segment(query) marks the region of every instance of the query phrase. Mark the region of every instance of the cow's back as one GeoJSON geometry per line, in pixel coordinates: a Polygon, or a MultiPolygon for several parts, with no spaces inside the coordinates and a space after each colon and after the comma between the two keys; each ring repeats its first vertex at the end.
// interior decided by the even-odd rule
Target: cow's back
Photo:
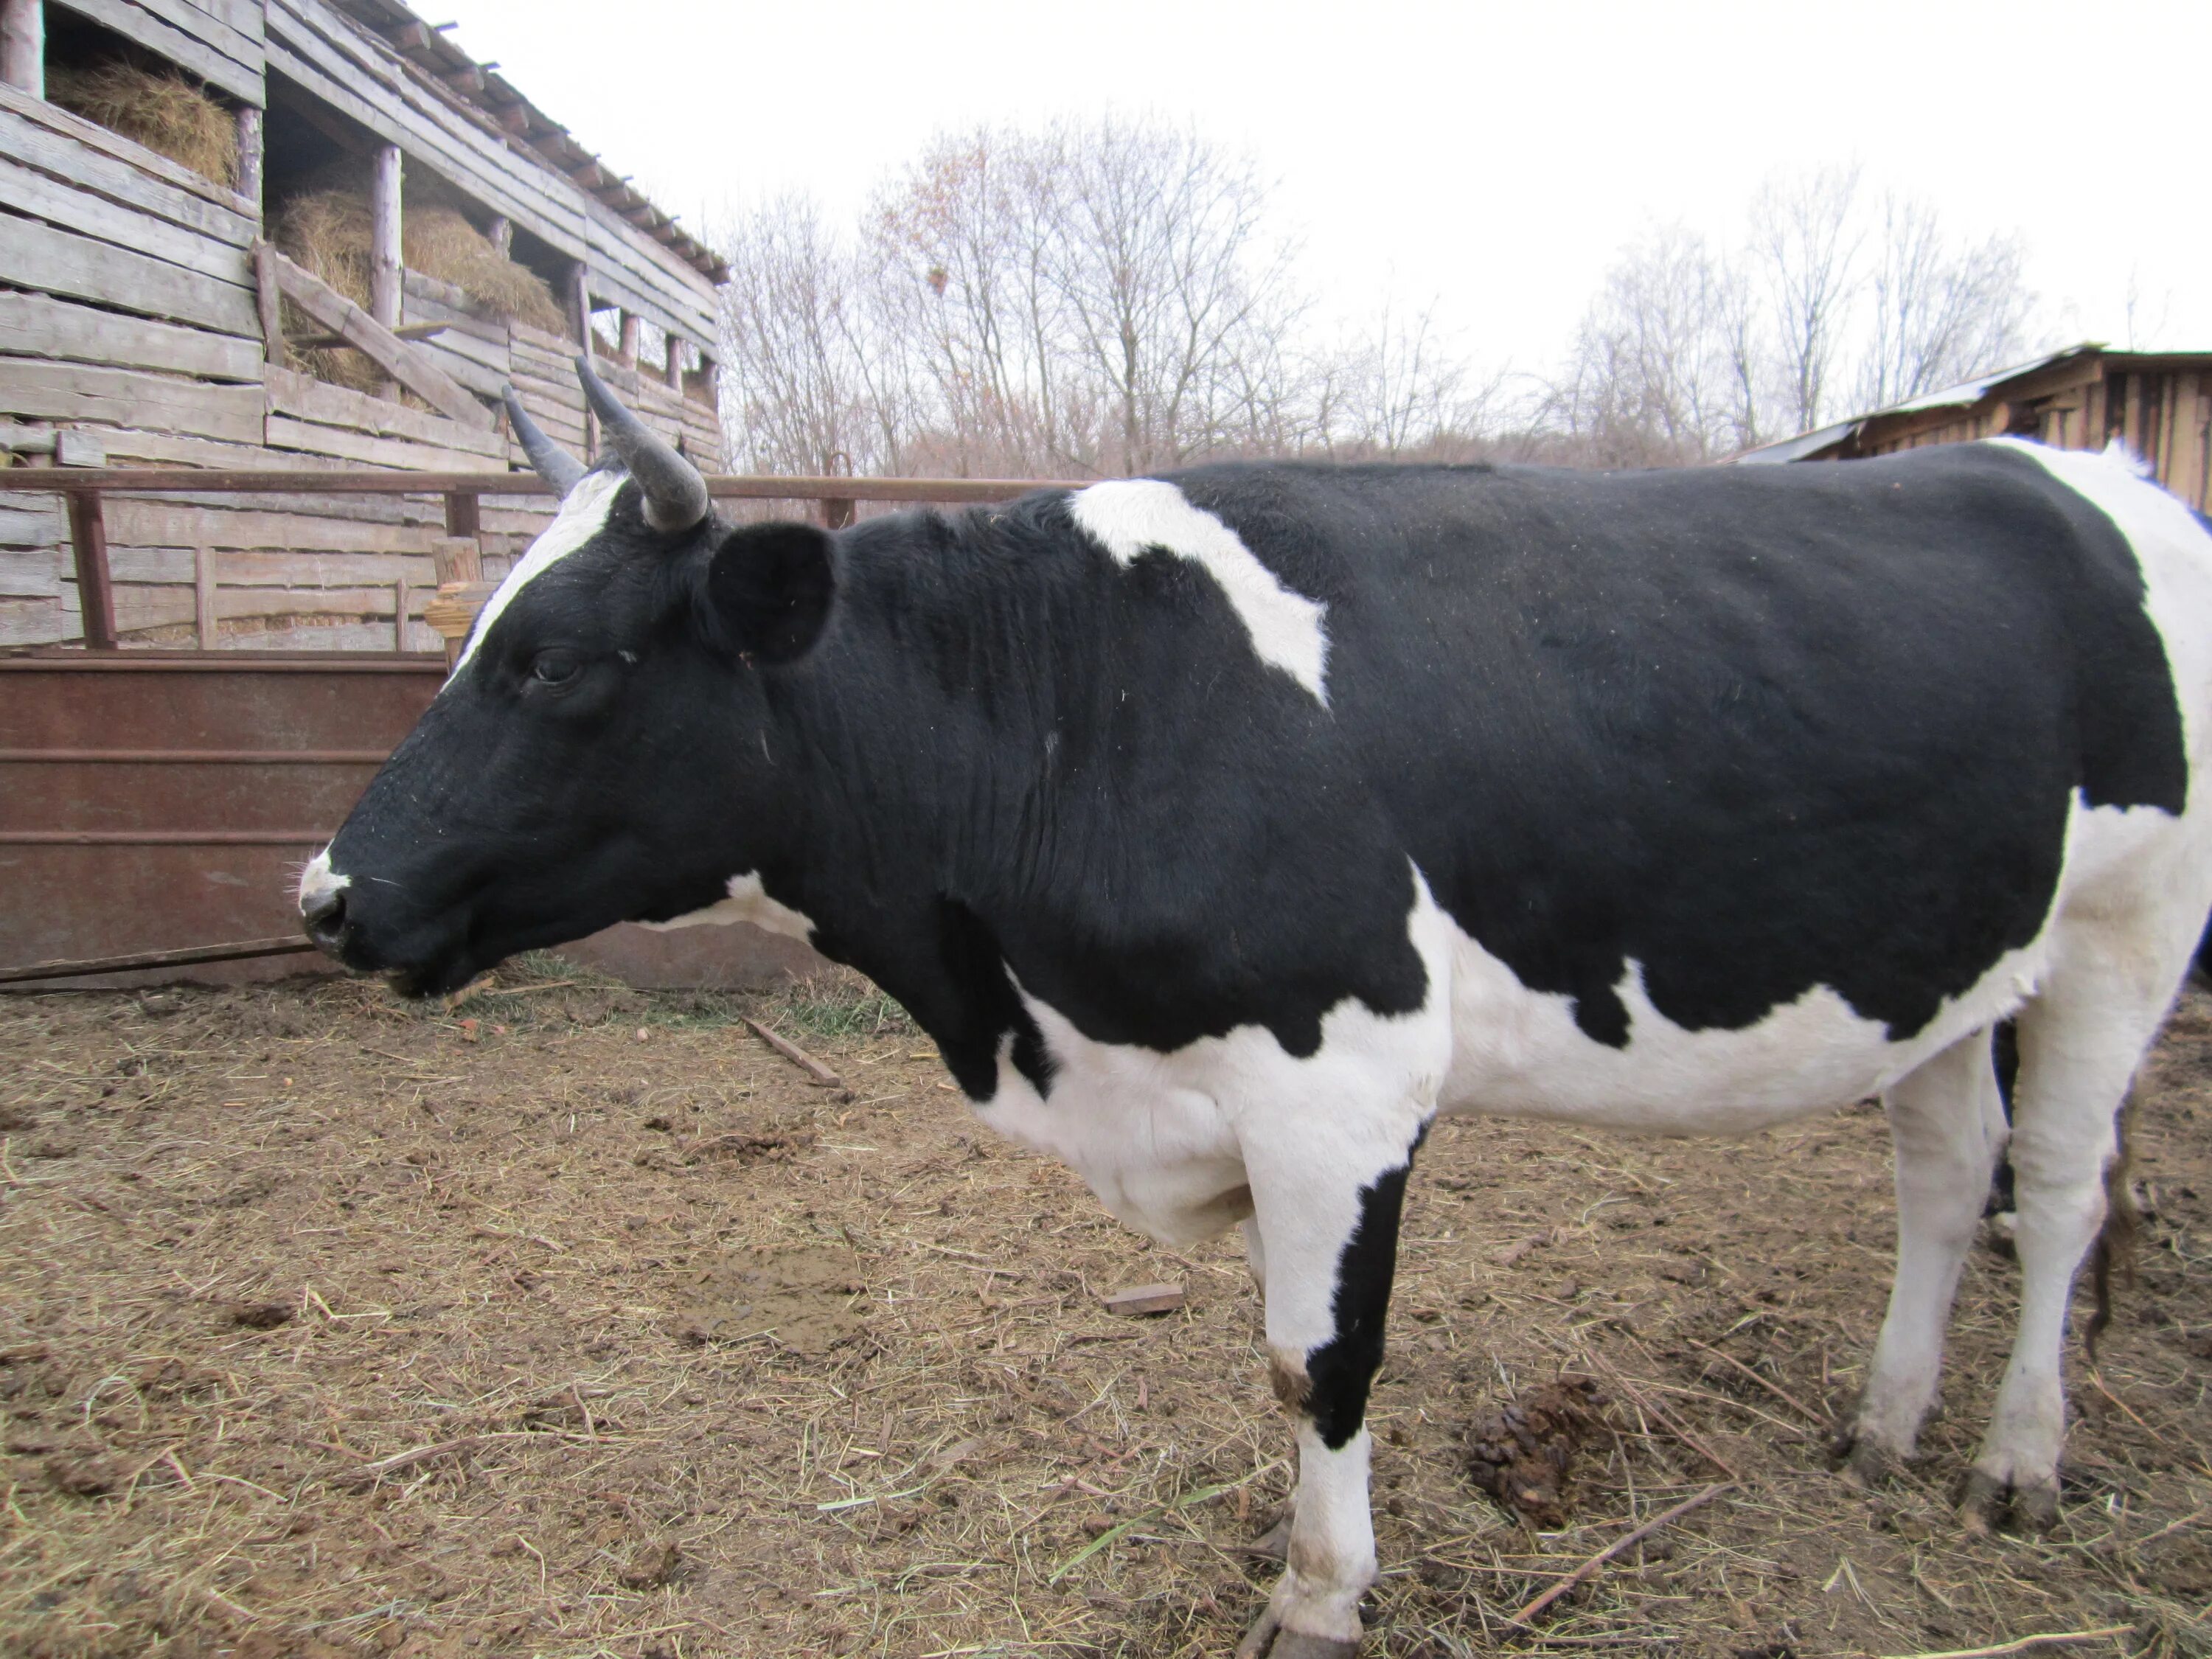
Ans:
{"type": "Polygon", "coordinates": [[[1343,792],[1354,769],[1455,922],[1529,990],[1571,997],[1576,1025],[1597,1043],[1626,1046],[1631,1015],[1620,992],[1632,970],[1653,1008],[1685,1030],[1741,1030],[1823,985],[1898,1039],[1910,1038],[2002,957],[2034,941],[2051,911],[2075,805],[2179,812],[2188,789],[2183,718],[2136,550],[2108,515],[2021,449],[1975,445],[1843,465],[1596,475],[1542,470],[1222,468],[1177,480],[1292,586],[1327,604],[1328,718],[1336,732],[1313,782],[1343,792]]]}

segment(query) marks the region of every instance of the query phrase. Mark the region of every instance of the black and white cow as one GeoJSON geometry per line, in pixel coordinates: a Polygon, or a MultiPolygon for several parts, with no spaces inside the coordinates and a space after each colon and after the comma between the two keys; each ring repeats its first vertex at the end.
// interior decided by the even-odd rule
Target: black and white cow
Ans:
{"type": "Polygon", "coordinates": [[[1839,465],[1598,475],[1532,469],[1231,465],[1038,493],[1002,507],[880,517],[842,531],[716,521],[698,477],[585,375],[613,453],[586,472],[518,422],[565,495],[558,517],[493,596],[447,686],[301,881],[300,904],[318,943],[414,994],[447,992],[506,956],[617,923],[748,921],[799,934],[873,978],[911,1011],[986,1123],[1068,1161],[1129,1225],[1180,1245],[1243,1224],[1300,1458],[1285,1573],[1243,1651],[1292,1659],[1351,1652],[1374,1566],[1364,1405],[1380,1358],[1403,1185],[1438,1111],[1524,1116],[1671,1133],[1741,1133],[1881,1092],[1893,1129],[1900,1218],[1897,1281],[1849,1437],[1862,1474],[1908,1456],[1933,1395],[1953,1293],[2005,1128],[1990,1063],[1991,1025],[2016,1014],[2022,1063],[2013,1136],[2024,1287],[2016,1345],[1966,1489],[1970,1521],[2055,1513],[2069,1287],[2100,1221],[2116,1109],[2183,975],[2212,900],[2212,537],[2122,459],[1996,441],[1839,465]]]}

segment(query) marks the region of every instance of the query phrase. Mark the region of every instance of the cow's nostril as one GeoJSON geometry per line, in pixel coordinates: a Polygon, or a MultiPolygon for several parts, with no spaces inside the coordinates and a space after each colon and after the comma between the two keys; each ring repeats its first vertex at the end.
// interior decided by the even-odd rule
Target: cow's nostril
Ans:
{"type": "Polygon", "coordinates": [[[347,919],[343,890],[331,890],[302,898],[301,908],[307,935],[317,945],[326,950],[337,949],[347,919]]]}

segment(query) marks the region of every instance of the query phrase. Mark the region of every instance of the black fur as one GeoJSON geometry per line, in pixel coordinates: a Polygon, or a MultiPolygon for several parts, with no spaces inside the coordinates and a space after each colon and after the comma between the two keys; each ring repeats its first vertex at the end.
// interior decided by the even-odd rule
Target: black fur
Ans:
{"type": "Polygon", "coordinates": [[[1305,1407],[1326,1447],[1339,1450],[1359,1431],[1372,1379],[1382,1359],[1388,1307],[1394,1281],[1395,1251],[1409,1164],[1386,1172],[1361,1191],[1359,1220],[1340,1255],[1333,1304],[1336,1331],[1332,1340],[1306,1357],[1310,1386],[1305,1407]]]}

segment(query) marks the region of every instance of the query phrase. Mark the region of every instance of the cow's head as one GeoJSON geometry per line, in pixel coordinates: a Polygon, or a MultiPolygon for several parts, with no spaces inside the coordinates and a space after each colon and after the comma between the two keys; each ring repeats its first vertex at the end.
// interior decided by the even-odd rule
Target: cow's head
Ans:
{"type": "Polygon", "coordinates": [[[836,588],[836,549],[829,535],[806,525],[725,526],[711,515],[706,483],[686,459],[651,434],[580,363],[584,388],[599,419],[608,453],[589,471],[545,439],[508,392],[508,411],[535,466],[563,495],[559,514],[486,603],[447,684],[301,879],[299,903],[310,938],[355,969],[384,972],[409,994],[442,994],[515,951],[571,939],[624,919],[664,920],[709,906],[778,845],[780,805],[764,678],[808,652],[827,623],[836,588]]]}

